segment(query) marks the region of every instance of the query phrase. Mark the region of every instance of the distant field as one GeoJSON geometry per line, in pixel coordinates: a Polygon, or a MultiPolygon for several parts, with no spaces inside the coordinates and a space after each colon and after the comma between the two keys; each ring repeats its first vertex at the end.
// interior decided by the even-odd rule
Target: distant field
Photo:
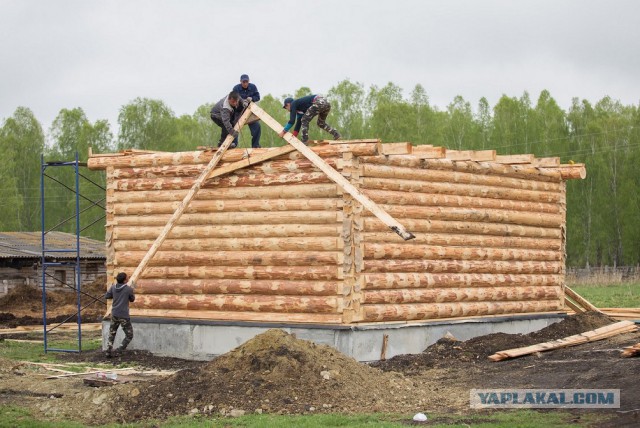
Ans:
{"type": "Polygon", "coordinates": [[[629,283],[605,285],[570,285],[572,289],[598,307],[628,307],[626,308],[640,307],[640,281],[633,283],[629,283]]]}

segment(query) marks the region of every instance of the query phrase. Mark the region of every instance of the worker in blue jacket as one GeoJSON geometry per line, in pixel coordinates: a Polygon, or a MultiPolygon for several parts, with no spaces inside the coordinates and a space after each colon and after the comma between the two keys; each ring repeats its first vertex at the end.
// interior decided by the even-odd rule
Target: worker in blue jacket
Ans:
{"type": "MultiPolygon", "coordinates": [[[[249,102],[258,102],[260,99],[260,94],[255,84],[251,83],[248,74],[243,74],[240,78],[240,83],[234,86],[233,91],[238,93],[246,106],[249,102]]],[[[260,148],[261,127],[259,121],[255,121],[248,124],[252,137],[252,148],[260,148]]]]}
{"type": "Polygon", "coordinates": [[[287,98],[284,100],[283,107],[290,112],[290,119],[278,136],[282,137],[296,124],[292,134],[297,137],[299,131],[302,130],[302,136],[301,141],[307,145],[309,124],[313,117],[318,116],[317,125],[322,129],[333,135],[334,139],[337,140],[341,137],[339,132],[326,123],[326,119],[330,111],[331,107],[327,99],[321,95],[310,95],[299,99],[287,98]]]}

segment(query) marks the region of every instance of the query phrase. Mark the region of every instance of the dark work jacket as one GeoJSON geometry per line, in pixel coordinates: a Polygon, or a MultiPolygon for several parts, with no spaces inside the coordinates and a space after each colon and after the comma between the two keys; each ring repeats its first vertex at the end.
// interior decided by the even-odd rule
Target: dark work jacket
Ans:
{"type": "Polygon", "coordinates": [[[237,110],[229,104],[228,96],[225,96],[224,98],[217,102],[214,106],[211,111],[211,116],[212,120],[216,120],[222,123],[226,130],[228,134],[233,134],[233,126],[239,117],[243,109],[240,102],[239,105],[239,109],[237,110]]]}
{"type": "Polygon", "coordinates": [[[292,101],[290,108],[290,118],[289,122],[285,125],[284,130],[289,131],[294,124],[296,125],[294,129],[295,131],[299,131],[301,127],[301,118],[312,104],[316,96],[315,94],[307,96],[292,101]]]}
{"type": "Polygon", "coordinates": [[[260,94],[255,84],[249,83],[247,89],[244,89],[241,84],[238,84],[233,87],[233,91],[238,92],[241,98],[244,99],[251,97],[253,102],[258,102],[260,99],[260,94]]]}
{"type": "Polygon", "coordinates": [[[135,296],[133,288],[125,284],[120,284],[116,283],[109,288],[105,295],[105,299],[113,299],[112,310],[111,312],[113,317],[124,318],[129,318],[129,302],[135,302],[135,296]]]}

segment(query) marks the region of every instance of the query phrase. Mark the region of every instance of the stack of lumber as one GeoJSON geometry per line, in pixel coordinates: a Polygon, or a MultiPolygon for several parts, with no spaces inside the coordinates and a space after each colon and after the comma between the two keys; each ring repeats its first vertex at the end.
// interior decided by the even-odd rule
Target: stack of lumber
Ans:
{"type": "Polygon", "coordinates": [[[573,346],[600,340],[617,335],[637,331],[638,327],[632,322],[628,321],[621,321],[594,330],[560,339],[530,346],[502,351],[500,351],[488,357],[493,361],[501,361],[507,359],[514,358],[535,353],[573,346]]]}
{"type": "MultiPolygon", "coordinates": [[[[585,178],[584,164],[561,165],[558,158],[536,159],[533,155],[501,156],[492,151],[460,151],[407,143],[380,144],[379,140],[354,140],[322,143],[309,148],[377,205],[417,236],[406,242],[300,153],[289,146],[272,149],[228,149],[136,283],[138,297],[131,311],[132,316],[225,320],[324,323],[384,322],[563,311],[566,180],[585,178]]],[[[107,273],[134,271],[215,152],[203,150],[193,152],[93,154],[88,161],[89,168],[107,171],[107,273]]]]}
{"type": "Polygon", "coordinates": [[[621,356],[624,357],[631,357],[640,355],[640,343],[634,345],[633,346],[627,347],[622,351],[621,356]]]}

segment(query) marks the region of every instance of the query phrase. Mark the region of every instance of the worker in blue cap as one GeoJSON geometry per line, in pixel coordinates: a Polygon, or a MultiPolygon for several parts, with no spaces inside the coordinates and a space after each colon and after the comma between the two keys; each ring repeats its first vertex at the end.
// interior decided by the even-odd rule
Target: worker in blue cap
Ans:
{"type": "Polygon", "coordinates": [[[289,97],[284,100],[283,108],[290,112],[290,119],[278,136],[282,137],[296,124],[292,134],[297,137],[299,131],[302,131],[301,141],[307,145],[309,124],[313,117],[318,116],[317,125],[322,129],[333,135],[334,139],[337,140],[341,138],[340,133],[325,122],[330,111],[331,107],[327,99],[321,95],[310,95],[298,99],[294,99],[289,97]]]}
{"type": "MultiPolygon", "coordinates": [[[[248,74],[242,74],[240,78],[240,83],[234,86],[233,91],[238,93],[243,101],[245,107],[251,102],[258,102],[260,99],[260,94],[255,84],[251,83],[248,74]]],[[[252,148],[260,148],[261,127],[259,121],[248,123],[252,138],[252,148]]]]}

